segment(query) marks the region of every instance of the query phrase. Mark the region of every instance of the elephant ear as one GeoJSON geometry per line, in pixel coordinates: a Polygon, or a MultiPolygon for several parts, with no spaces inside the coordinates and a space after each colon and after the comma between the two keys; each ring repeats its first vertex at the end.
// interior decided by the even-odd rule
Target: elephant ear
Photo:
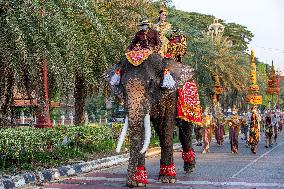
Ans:
{"type": "Polygon", "coordinates": [[[117,69],[122,70],[123,66],[122,67],[123,63],[121,62],[120,62],[114,65],[109,69],[105,72],[104,73],[102,76],[108,84],[109,85],[111,90],[118,98],[122,99],[124,98],[123,89],[121,81],[120,81],[118,85],[110,85],[112,76],[114,76],[117,69]]]}
{"type": "Polygon", "coordinates": [[[175,80],[178,86],[178,87],[182,86],[188,81],[192,80],[194,75],[194,69],[192,68],[188,65],[183,64],[175,61],[171,59],[165,59],[165,63],[166,67],[170,70],[170,72],[175,80]]]}

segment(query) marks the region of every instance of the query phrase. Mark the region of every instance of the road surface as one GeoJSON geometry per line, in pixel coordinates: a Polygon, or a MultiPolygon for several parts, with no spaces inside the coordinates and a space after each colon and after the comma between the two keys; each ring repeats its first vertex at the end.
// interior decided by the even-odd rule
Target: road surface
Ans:
{"type": "MultiPolygon", "coordinates": [[[[162,189],[171,188],[181,189],[188,188],[200,188],[204,189],[219,188],[226,188],[235,189],[244,188],[257,189],[284,188],[284,138],[283,133],[281,133],[276,144],[269,148],[265,148],[264,134],[262,133],[260,144],[256,155],[252,154],[246,146],[239,136],[239,154],[230,154],[230,147],[228,139],[225,140],[224,146],[219,146],[214,142],[211,146],[209,154],[201,154],[202,148],[195,146],[197,158],[196,161],[197,162],[195,171],[189,174],[185,174],[182,167],[183,163],[181,156],[181,152],[178,151],[174,153],[175,163],[177,174],[177,182],[174,184],[163,184],[158,182],[157,178],[159,170],[159,156],[151,157],[146,160],[146,165],[149,181],[147,188],[158,188],[162,189]]],[[[43,188],[50,189],[60,188],[65,189],[86,189],[125,188],[125,182],[127,167],[127,163],[119,166],[93,172],[79,176],[45,184],[43,188]]]]}

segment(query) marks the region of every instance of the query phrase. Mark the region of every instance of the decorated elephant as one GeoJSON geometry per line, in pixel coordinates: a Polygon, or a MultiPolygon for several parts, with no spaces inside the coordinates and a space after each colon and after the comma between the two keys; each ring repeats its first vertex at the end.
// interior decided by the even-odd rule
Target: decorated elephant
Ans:
{"type": "Polygon", "coordinates": [[[164,59],[157,52],[152,52],[145,60],[134,65],[133,62],[126,58],[121,61],[112,68],[108,75],[112,78],[110,82],[113,90],[120,98],[124,99],[124,103],[127,115],[123,129],[118,142],[117,151],[119,152],[128,128],[129,128],[130,144],[130,156],[128,168],[127,182],[127,186],[132,187],[139,186],[143,186],[147,184],[147,175],[145,167],[145,154],[150,142],[151,133],[150,120],[155,130],[159,137],[161,150],[159,181],[173,184],[176,180],[176,173],[173,158],[173,134],[176,124],[180,127],[179,137],[183,148],[183,158],[185,162],[185,171],[188,172],[195,166],[194,153],[191,142],[192,130],[192,124],[180,118],[177,119],[177,106],[178,96],[177,89],[181,87],[187,82],[191,80],[193,75],[193,71],[190,67],[177,62],[172,59],[164,59]],[[171,89],[163,87],[163,82],[168,71],[176,83],[175,87],[171,89]],[[115,81],[114,76],[119,74],[119,78],[115,81]]]}

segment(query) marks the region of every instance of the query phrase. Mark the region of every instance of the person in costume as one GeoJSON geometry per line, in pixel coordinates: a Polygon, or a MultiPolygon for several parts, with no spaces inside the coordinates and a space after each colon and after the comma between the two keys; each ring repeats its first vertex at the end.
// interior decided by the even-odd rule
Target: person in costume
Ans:
{"type": "Polygon", "coordinates": [[[159,18],[157,23],[155,25],[154,23],[153,29],[157,31],[159,35],[160,40],[162,45],[161,46],[160,53],[164,58],[164,55],[166,55],[168,51],[168,47],[169,39],[167,37],[170,35],[171,31],[171,24],[166,20],[167,18],[168,12],[166,8],[167,7],[162,7],[159,12],[159,18]]]}
{"type": "Polygon", "coordinates": [[[241,117],[240,118],[240,124],[241,130],[241,134],[243,134],[243,137],[241,137],[241,140],[245,140],[246,142],[247,138],[247,135],[245,134],[246,128],[246,113],[243,113],[241,117]]]}
{"type": "Polygon", "coordinates": [[[252,109],[251,120],[250,124],[249,137],[248,142],[251,148],[251,152],[254,154],[256,154],[257,147],[260,139],[260,127],[259,123],[258,118],[256,107],[253,107],[252,109]]]}
{"type": "Polygon", "coordinates": [[[273,131],[271,119],[271,112],[269,112],[271,111],[267,112],[265,119],[265,131],[266,145],[265,147],[267,148],[272,146],[272,141],[273,131]]]}
{"type": "Polygon", "coordinates": [[[211,135],[210,131],[212,122],[212,117],[209,113],[208,110],[209,109],[205,110],[202,120],[203,120],[203,149],[202,153],[208,153],[209,151],[210,143],[211,139],[211,135]]]}
{"type": "Polygon", "coordinates": [[[279,114],[280,114],[279,117],[279,125],[278,129],[279,135],[281,133],[283,125],[283,119],[284,121],[283,116],[283,112],[280,111],[279,114]]]}
{"type": "Polygon", "coordinates": [[[168,54],[172,55],[172,59],[173,58],[178,62],[182,63],[182,59],[186,53],[187,45],[187,37],[183,34],[182,33],[179,28],[177,28],[172,31],[172,34],[169,40],[169,42],[167,48],[167,54],[168,54]]]}
{"type": "Polygon", "coordinates": [[[244,140],[246,141],[247,147],[249,145],[248,142],[248,138],[249,128],[251,120],[251,113],[249,110],[246,114],[246,123],[244,129],[244,140]]]}
{"type": "Polygon", "coordinates": [[[219,110],[216,115],[214,120],[215,120],[214,128],[215,138],[217,142],[218,145],[223,145],[224,139],[225,130],[224,127],[225,117],[220,110],[219,110]]]}
{"type": "Polygon", "coordinates": [[[196,145],[197,146],[202,146],[202,134],[203,136],[202,131],[202,126],[198,124],[196,126],[195,124],[194,131],[195,137],[197,142],[196,145]]]}
{"type": "Polygon", "coordinates": [[[232,112],[232,115],[228,117],[227,121],[229,129],[229,136],[231,148],[231,153],[238,153],[238,139],[240,122],[239,121],[239,116],[237,114],[237,110],[234,108],[232,112]]]}
{"type": "Polygon", "coordinates": [[[279,119],[276,113],[277,112],[273,112],[272,116],[272,120],[273,134],[274,143],[277,144],[278,131],[278,127],[279,119]]]}
{"type": "Polygon", "coordinates": [[[141,22],[138,26],[140,27],[140,29],[135,35],[130,45],[128,46],[127,51],[138,50],[143,49],[147,49],[156,51],[160,51],[161,45],[161,43],[158,32],[150,27],[151,24],[147,19],[142,21],[141,22]]]}

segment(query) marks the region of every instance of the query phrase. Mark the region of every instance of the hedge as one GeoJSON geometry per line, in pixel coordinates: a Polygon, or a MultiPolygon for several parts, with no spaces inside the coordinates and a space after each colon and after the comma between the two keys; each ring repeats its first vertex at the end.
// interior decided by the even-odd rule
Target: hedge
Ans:
{"type": "MultiPolygon", "coordinates": [[[[95,125],[97,126],[60,126],[52,128],[39,129],[33,128],[10,128],[0,129],[0,165],[3,170],[11,168],[22,169],[24,165],[31,167],[35,165],[47,166],[47,164],[62,163],[62,161],[66,161],[75,157],[79,158],[81,154],[108,151],[115,149],[115,143],[113,139],[114,135],[114,129],[106,125],[101,126],[95,125]]],[[[117,125],[115,130],[119,129],[122,125],[117,125]]]]}

